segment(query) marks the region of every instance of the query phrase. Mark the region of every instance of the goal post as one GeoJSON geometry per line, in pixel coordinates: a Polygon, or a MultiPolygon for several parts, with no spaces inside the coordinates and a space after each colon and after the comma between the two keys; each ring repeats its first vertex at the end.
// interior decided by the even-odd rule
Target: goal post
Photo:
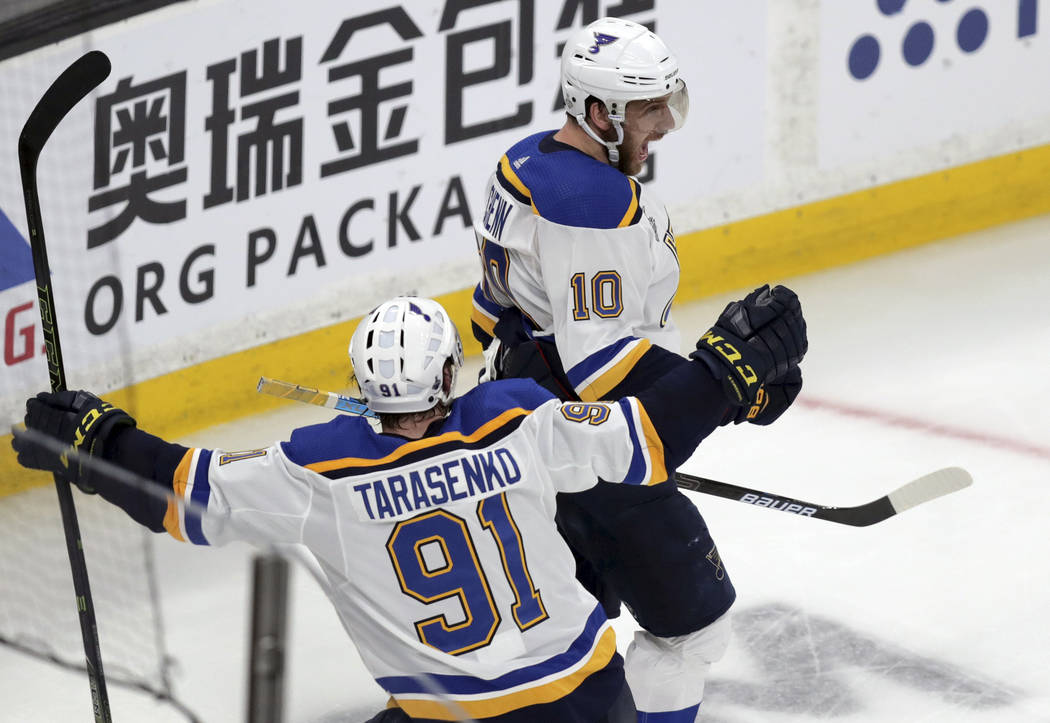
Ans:
{"type": "Polygon", "coordinates": [[[255,554],[252,564],[252,585],[250,646],[248,662],[248,686],[247,717],[248,723],[279,723],[283,720],[289,578],[290,570],[288,560],[277,552],[255,554]]]}

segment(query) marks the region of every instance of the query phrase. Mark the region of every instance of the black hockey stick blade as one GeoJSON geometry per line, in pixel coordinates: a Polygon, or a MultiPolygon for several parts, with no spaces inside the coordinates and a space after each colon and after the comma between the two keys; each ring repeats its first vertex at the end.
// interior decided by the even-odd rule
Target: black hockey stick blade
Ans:
{"type": "Polygon", "coordinates": [[[853,507],[838,507],[821,505],[787,497],[779,496],[679,472],[676,476],[677,485],[681,488],[718,496],[762,507],[853,526],[868,526],[882,521],[913,507],[968,487],[972,484],[972,476],[965,470],[958,467],[949,467],[924,475],[873,501],[853,507]]]}
{"type": "Polygon", "coordinates": [[[64,70],[43,95],[31,113],[24,126],[19,139],[19,156],[36,159],[47,141],[64,117],[85,97],[108,77],[111,67],[109,58],[102,51],[94,50],[82,56],[64,70]]]}

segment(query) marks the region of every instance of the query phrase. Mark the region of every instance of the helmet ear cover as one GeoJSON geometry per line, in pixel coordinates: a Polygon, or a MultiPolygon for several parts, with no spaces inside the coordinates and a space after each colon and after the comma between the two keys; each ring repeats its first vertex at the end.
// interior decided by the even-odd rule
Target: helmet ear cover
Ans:
{"type": "Polygon", "coordinates": [[[420,297],[397,297],[375,308],[361,320],[350,341],[348,351],[353,371],[365,403],[375,412],[394,414],[427,411],[439,403],[447,404],[453,399],[457,373],[463,362],[462,344],[458,331],[445,310],[438,302],[420,297]],[[446,362],[451,362],[451,383],[446,387],[444,382],[446,362]]]}

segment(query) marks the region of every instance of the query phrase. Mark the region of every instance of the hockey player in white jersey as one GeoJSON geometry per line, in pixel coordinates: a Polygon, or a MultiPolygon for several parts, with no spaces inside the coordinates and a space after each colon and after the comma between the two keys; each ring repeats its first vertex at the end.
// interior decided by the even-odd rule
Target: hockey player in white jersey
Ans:
{"type": "MultiPolygon", "coordinates": [[[[674,54],[651,30],[631,21],[603,17],[567,41],[561,60],[561,86],[567,117],[563,127],[524,138],[505,153],[490,178],[474,226],[484,274],[474,293],[473,332],[486,349],[486,378],[531,377],[564,400],[596,401],[638,393],[657,377],[687,362],[678,354],[680,339],[670,312],[680,277],[674,232],[664,206],[634,177],[642,171],[652,143],[685,124],[689,97],[674,54]]],[[[668,483],[656,488],[643,506],[613,485],[602,484],[582,494],[558,497],[558,525],[577,557],[579,579],[616,615],[622,600],[645,631],[636,637],[636,647],[648,653],[628,660],[628,674],[642,720],[691,721],[698,715],[706,667],[690,657],[693,649],[724,636],[735,591],[700,513],[688,499],[668,483]]],[[[711,402],[721,408],[721,422],[770,424],[789,407],[802,386],[798,365],[784,365],[750,396],[711,402]]],[[[802,346],[792,352],[798,360],[806,351],[802,346]]]]}
{"type": "Polygon", "coordinates": [[[137,473],[174,496],[207,508],[205,515],[123,485],[17,435],[13,444],[22,465],[54,472],[117,505],[148,528],[194,544],[214,546],[235,538],[260,543],[296,543],[308,546],[329,579],[328,595],[370,672],[396,703],[373,720],[387,722],[476,719],[493,723],[630,723],[636,713],[612,630],[600,604],[573,578],[573,556],[554,528],[555,493],[583,490],[600,478],[637,492],[666,479],[668,469],[687,457],[720,420],[718,414],[700,412],[725,393],[728,378],[742,388],[769,378],[779,364],[794,364],[780,338],[805,339],[799,301],[788,289],[761,289],[727,309],[700,343],[695,357],[639,395],[613,403],[563,403],[529,379],[483,384],[453,400],[456,373],[463,361],[459,335],[444,309],[433,300],[399,297],[379,306],[358,325],[349,348],[354,373],[368,406],[381,416],[381,434],[360,416],[344,416],[293,431],[289,440],[265,448],[232,452],[175,445],[138,429],[132,417],[85,391],[43,392],[27,401],[26,426],[137,473]]]}

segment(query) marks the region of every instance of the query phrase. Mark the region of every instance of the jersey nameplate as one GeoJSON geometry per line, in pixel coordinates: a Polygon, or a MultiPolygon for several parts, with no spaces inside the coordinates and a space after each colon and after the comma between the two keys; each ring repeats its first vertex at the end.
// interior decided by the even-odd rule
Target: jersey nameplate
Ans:
{"type": "Polygon", "coordinates": [[[485,230],[489,232],[496,241],[500,240],[509,214],[511,210],[511,204],[497,192],[495,185],[490,185],[488,197],[483,217],[483,223],[485,230]]]}
{"type": "Polygon", "coordinates": [[[520,481],[522,477],[521,467],[511,452],[502,446],[496,449],[458,457],[442,462],[435,461],[397,470],[392,474],[347,485],[351,504],[361,520],[385,521],[403,519],[437,506],[470,498],[481,498],[498,493],[520,481]]]}

